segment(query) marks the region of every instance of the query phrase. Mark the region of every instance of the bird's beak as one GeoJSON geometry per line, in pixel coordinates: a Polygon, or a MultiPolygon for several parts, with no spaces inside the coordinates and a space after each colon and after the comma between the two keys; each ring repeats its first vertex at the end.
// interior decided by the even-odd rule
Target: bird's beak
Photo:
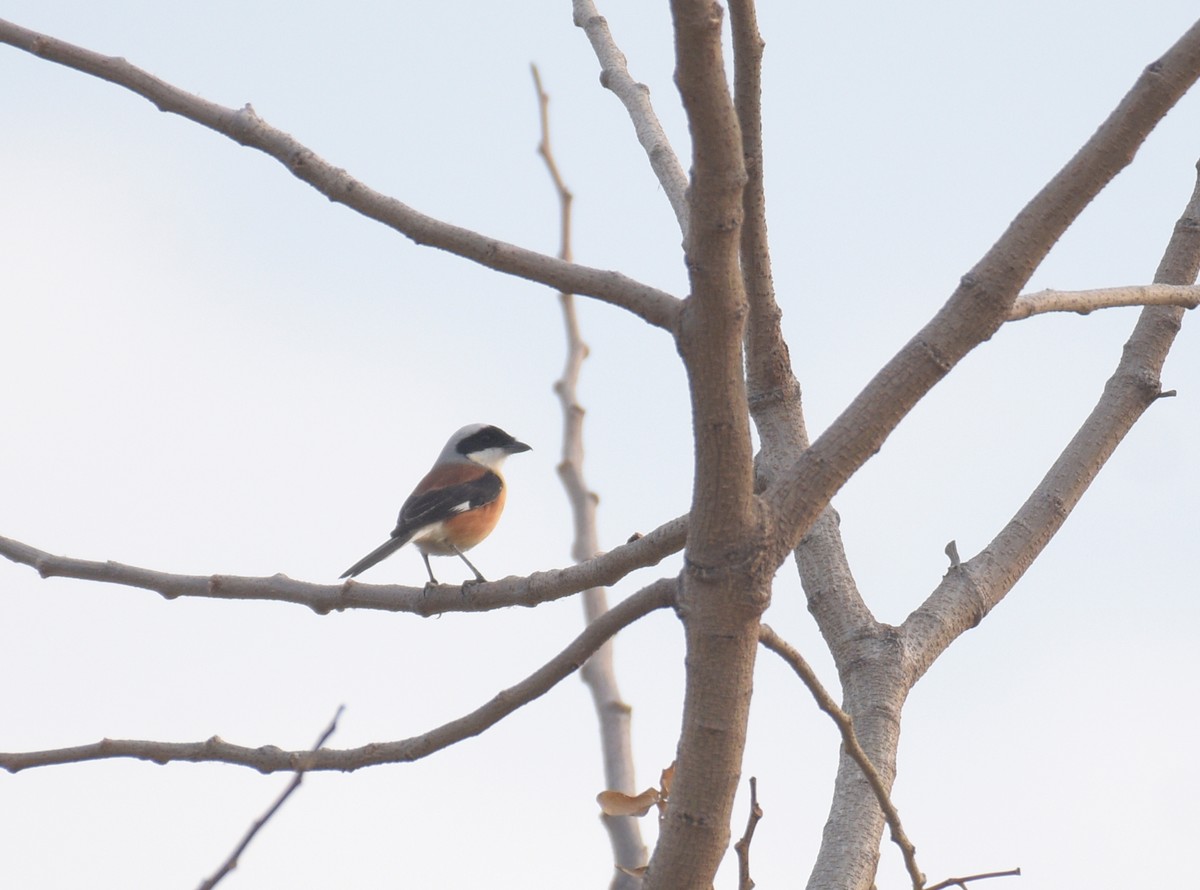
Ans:
{"type": "Polygon", "coordinates": [[[533,450],[530,445],[515,440],[505,447],[505,451],[510,454],[520,453],[533,450]]]}

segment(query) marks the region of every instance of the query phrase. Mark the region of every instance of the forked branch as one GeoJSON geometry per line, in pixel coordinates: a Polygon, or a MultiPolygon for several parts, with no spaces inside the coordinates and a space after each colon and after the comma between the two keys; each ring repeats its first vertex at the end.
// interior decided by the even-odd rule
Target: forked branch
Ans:
{"type": "Polygon", "coordinates": [[[888,788],[859,742],[851,719],[832,698],[802,655],[775,632],[770,626],[763,624],[760,628],[760,640],[764,646],[779,655],[797,674],[813,696],[819,708],[832,718],[842,736],[844,749],[859,767],[876,797],[890,830],[892,839],[901,850],[914,890],[922,890],[925,879],[916,862],[915,847],[906,835],[897,810],[891,800],[888,788]]]}
{"type": "MultiPolygon", "coordinates": [[[[1104,465],[1144,412],[1162,395],[1160,377],[1163,364],[1179,330],[1184,310],[1176,306],[1149,306],[1143,310],[1115,370],[1092,411],[1038,485],[1012,519],[977,556],[952,568],[924,603],[907,618],[902,628],[914,683],[954,639],[978,623],[1006,595],[1066,521],[1104,465]]],[[[1155,277],[1160,285],[1188,285],[1194,282],[1200,269],[1200,176],[1173,233],[1155,277]]]]}
{"type": "Polygon", "coordinates": [[[1200,77],[1200,22],[1192,26],[1161,58],[1147,66],[1132,88],[1084,146],[1017,216],[987,254],[963,278],[961,284],[937,315],[881,370],[834,423],[794,463],[789,471],[769,488],[765,496],[790,529],[780,543],[782,554],[793,548],[841,486],[878,450],[903,417],[969,352],[992,335],[1007,320],[1020,290],[1051,248],[1086,206],[1132,159],[1139,147],[1164,115],[1200,77]]]}

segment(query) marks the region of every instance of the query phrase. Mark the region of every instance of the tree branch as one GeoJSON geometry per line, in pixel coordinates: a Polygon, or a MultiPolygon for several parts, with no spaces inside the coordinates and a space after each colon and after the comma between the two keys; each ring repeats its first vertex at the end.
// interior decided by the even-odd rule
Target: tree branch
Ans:
{"type": "MultiPolygon", "coordinates": [[[[257,834],[298,788],[302,782],[305,768],[301,765],[297,770],[295,776],[282,793],[268,809],[251,827],[238,845],[215,873],[200,885],[200,890],[211,890],[229,873],[237,867],[240,857],[257,834]]],[[[338,721],[344,709],[344,705],[338,707],[333,718],[311,750],[314,752],[320,749],[336,730],[338,721]]]]}
{"type": "Polygon", "coordinates": [[[173,762],[219,762],[250,767],[264,773],[299,770],[352,771],[368,766],[415,761],[458,742],[480,734],[521,707],[539,697],[576,670],[604,643],[617,632],[652,611],[674,604],[678,582],[674,578],[658,580],[611,609],[591,624],[557,655],[521,682],[498,693],[488,702],[468,714],[421,735],[402,740],[370,744],[358,748],[338,750],[285,751],[272,745],[254,748],[231,744],[215,736],[203,742],[181,743],[105,739],[93,744],[45,751],[0,753],[0,767],[13,773],[29,768],[115,758],[132,758],[162,764],[173,762]]]}
{"type": "MultiPolygon", "coordinates": [[[[978,623],[1006,595],[1066,521],[1112,453],[1148,407],[1162,395],[1160,375],[1167,354],[1182,323],[1183,308],[1151,305],[1143,310],[1116,369],[1091,413],[1039,484],[1005,528],[976,557],[952,567],[928,599],[905,620],[901,630],[915,681],[953,640],[978,623]]],[[[1155,278],[1161,284],[1185,285],[1194,282],[1200,269],[1200,175],[1194,191],[1175,228],[1155,278]]]]}
{"type": "Polygon", "coordinates": [[[675,777],[656,847],[645,877],[645,890],[709,887],[729,844],[732,809],[741,770],[757,646],[758,621],[769,600],[774,569],[761,558],[762,514],[754,494],[753,456],[743,364],[746,300],[739,259],[742,193],[746,181],[739,125],[725,78],[721,36],[721,7],[710,0],[671,0],[675,42],[675,80],[687,115],[692,144],[688,231],[684,244],[690,291],[678,326],[677,345],[687,373],[693,423],[694,483],[680,601],[688,665],[675,777]]]}
{"type": "Polygon", "coordinates": [[[1095,310],[1107,308],[1160,305],[1194,309],[1200,302],[1200,287],[1189,285],[1151,284],[1076,291],[1061,291],[1048,289],[1018,297],[1009,314],[1008,321],[1021,320],[1037,314],[1053,312],[1073,312],[1086,315],[1095,310]]]}
{"type": "Polygon", "coordinates": [[[223,107],[182,90],[117,57],[105,56],[0,19],[0,41],[43,58],[119,85],[149,100],[162,111],[177,114],[276,159],[294,175],[334,202],[338,202],[399,232],[420,245],[433,246],[492,269],[580,295],[592,297],[627,310],[655,326],[673,332],[681,302],[668,293],[634,281],[620,273],[581,266],[529,250],[426,216],[397,200],[373,190],[320,157],[291,136],[269,125],[248,105],[239,110],[223,107]]]}
{"type": "MultiPolygon", "coordinates": [[[[966,277],[942,310],[890,361],[824,434],[767,488],[763,501],[795,532],[778,543],[780,555],[811,525],[840,486],[878,449],[910,408],[968,352],[1006,321],[1019,291],[1055,241],[1100,189],[1127,163],[1153,126],[1200,74],[1200,27],[1198,23],[1145,72],[1096,133],[1015,219],[995,245],[966,277]]],[[[962,588],[962,596],[949,595],[945,583],[900,630],[879,624],[873,634],[847,635],[834,650],[849,710],[859,721],[858,728],[880,770],[894,774],[900,710],[910,687],[960,629],[977,623],[987,611],[988,591],[978,592],[964,570],[954,569],[946,581],[962,588]]],[[[839,769],[829,821],[810,883],[814,887],[833,880],[851,886],[867,886],[875,873],[882,820],[873,822],[874,802],[866,788],[856,788],[857,765],[843,756],[839,769]]],[[[1142,313],[1161,320],[1182,310],[1152,309],[1142,313]]],[[[1057,506],[1052,499],[1041,506],[1052,512],[1057,506]]]]}
{"type": "Polygon", "coordinates": [[[747,179],[742,202],[744,217],[741,230],[740,268],[748,306],[745,340],[747,390],[750,410],[762,444],[756,470],[761,484],[775,477],[798,452],[809,445],[801,405],[799,384],[794,375],[789,352],[781,327],[782,314],[776,298],[767,230],[761,107],[761,67],[764,42],[758,30],[754,4],[749,0],[734,0],[729,4],[734,55],[734,104],[740,130],[747,179]]]}
{"type": "Polygon", "coordinates": [[[672,4],[676,35],[676,80],[689,121],[693,145],[692,181],[688,193],[691,221],[685,247],[691,291],[680,326],[678,345],[688,374],[692,405],[696,460],[696,499],[692,506],[688,548],[692,556],[703,560],[703,550],[724,549],[740,530],[753,523],[752,508],[753,477],[742,344],[747,306],[739,259],[743,191],[746,181],[739,124],[724,78],[720,6],[703,0],[676,0],[672,4]]]}
{"type": "Polygon", "coordinates": [[[950,878],[933,885],[925,890],[946,890],[951,887],[958,887],[966,890],[966,884],[970,882],[1001,877],[1021,877],[1021,868],[1016,868],[1011,870],[997,872],[983,873],[961,877],[950,878]]]}
{"type": "Polygon", "coordinates": [[[886,783],[859,742],[850,716],[843,711],[824,688],[816,674],[797,650],[781,638],[769,625],[763,624],[760,628],[760,640],[764,646],[779,655],[797,674],[813,696],[819,708],[831,717],[842,736],[844,751],[856,762],[873,791],[890,829],[892,839],[901,850],[914,890],[922,890],[925,879],[916,862],[914,846],[904,831],[898,811],[892,802],[886,783]]]}
{"type": "Polygon", "coordinates": [[[407,612],[427,617],[449,612],[480,612],[517,605],[533,606],[574,594],[593,587],[612,585],[637,568],[654,565],[683,546],[687,528],[686,517],[680,517],[637,539],[578,565],[472,585],[467,589],[446,584],[428,588],[367,584],[350,579],[337,584],[317,584],[291,579],[281,574],[265,577],[177,575],[109,561],[99,562],[57,556],[0,535],[0,556],[35,568],[43,578],[61,577],[104,582],[154,591],[171,600],[181,596],[235,600],[259,600],[285,602],[306,606],[318,614],[355,609],[407,612]]]}
{"type": "Polygon", "coordinates": [[[795,445],[797,426],[806,446],[807,440],[799,410],[799,387],[793,375],[787,345],[780,325],[782,314],[776,300],[767,232],[761,104],[761,70],[764,42],[758,30],[753,0],[731,0],[729,6],[734,57],[734,105],[739,125],[746,176],[742,202],[744,217],[741,229],[740,259],[742,278],[749,310],[746,333],[747,381],[752,410],[760,435],[771,437],[763,443],[763,453],[770,455],[795,445]],[[769,416],[758,409],[772,394],[794,408],[794,423],[783,425],[782,442],[775,441],[776,426],[761,422],[769,416]]]}
{"type": "MultiPolygon", "coordinates": [[[[745,338],[746,372],[749,407],[762,447],[755,461],[756,488],[765,488],[786,471],[796,456],[809,446],[799,383],[795,378],[788,346],[781,327],[782,313],[776,298],[767,231],[761,110],[761,71],[764,46],[752,0],[732,0],[729,5],[734,56],[734,101],[741,131],[747,178],[743,201],[744,214],[740,251],[742,276],[749,308],[745,338]]],[[[837,660],[845,640],[864,637],[875,632],[878,626],[857,589],[840,534],[839,517],[830,505],[794,551],[809,607],[837,660]]]]}
{"type": "MultiPolygon", "coordinates": [[[[746,372],[750,411],[762,446],[756,458],[756,487],[761,491],[785,475],[796,456],[809,446],[800,391],[781,324],[782,313],[775,295],[767,233],[761,112],[761,68],[764,43],[758,31],[755,7],[751,0],[730,0],[736,104],[748,177],[743,203],[745,218],[742,229],[741,266],[749,310],[745,336],[746,372]]],[[[871,642],[885,640],[888,630],[875,620],[857,588],[841,538],[837,513],[829,504],[793,551],[809,608],[834,657],[851,709],[861,700],[857,675],[868,672],[878,651],[871,642]]],[[[883,813],[856,782],[862,769],[843,755],[838,778],[847,777],[860,811],[843,814],[856,831],[876,842],[883,825],[883,813]]],[[[887,750],[886,708],[865,710],[863,743],[882,753],[887,750]]],[[[831,828],[839,814],[836,798],[825,842],[845,843],[852,834],[831,828]]],[[[844,885],[853,886],[854,879],[843,875],[844,863],[834,867],[844,885]]],[[[879,762],[892,773],[894,765],[884,753],[879,762]]],[[[876,684],[871,691],[877,695],[882,688],[876,684]]],[[[887,784],[881,777],[876,787],[887,784]]]]}
{"type": "Polygon", "coordinates": [[[756,886],[750,874],[750,848],[757,825],[763,816],[763,811],[758,801],[756,777],[751,776],[749,782],[751,798],[747,826],[743,835],[735,844],[735,850],[739,865],[739,879],[738,886],[739,890],[752,890],[756,886]]]}
{"type": "Polygon", "coordinates": [[[655,113],[649,97],[649,87],[634,81],[629,73],[626,58],[616,45],[605,18],[599,14],[592,0],[573,0],[573,23],[584,31],[601,66],[600,84],[614,93],[626,109],[634,126],[635,133],[646,154],[652,169],[669,201],[685,240],[688,232],[687,177],[655,113]]]}
{"type": "Polygon", "coordinates": [[[1157,61],[1147,67],[1121,102],[1083,147],[1016,217],[996,243],[967,275],[942,309],[876,376],[822,435],[765,494],[769,504],[785,518],[791,530],[779,544],[778,560],[794,547],[845,481],[882,447],[884,441],[918,401],[970,351],[993,334],[1008,317],[1018,293],[1058,238],[1092,200],[1130,161],[1151,130],[1200,75],[1200,25],[1196,23],[1157,61]]]}
{"type": "MultiPolygon", "coordinates": [[[[572,556],[581,562],[594,558],[599,551],[596,524],[597,497],[589,489],[583,475],[583,409],[578,402],[576,385],[588,350],[580,335],[573,294],[559,293],[567,342],[567,356],[563,374],[554,387],[563,411],[563,454],[558,469],[574,518],[575,534],[572,556]]],[[[581,677],[591,694],[599,723],[606,788],[633,794],[635,785],[630,706],[622,700],[614,671],[611,641],[603,644],[581,669],[581,677]]],[[[627,870],[638,870],[646,864],[647,852],[637,817],[601,815],[610,839],[616,865],[611,890],[634,890],[641,885],[627,870]]],[[[560,259],[571,260],[571,194],[561,175],[551,147],[549,129],[549,97],[543,88],[536,65],[532,68],[538,100],[541,136],[538,151],[544,160],[559,197],[561,210],[561,238],[560,259]]],[[[608,611],[607,593],[604,587],[592,587],[582,592],[585,621],[589,623],[608,611]]]]}

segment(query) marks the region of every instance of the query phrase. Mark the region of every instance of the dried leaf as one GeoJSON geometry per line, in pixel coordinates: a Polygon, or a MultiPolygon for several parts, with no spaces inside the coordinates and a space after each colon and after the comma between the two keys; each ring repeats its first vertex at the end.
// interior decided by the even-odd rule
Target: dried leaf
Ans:
{"type": "Polygon", "coordinates": [[[670,787],[672,782],[676,764],[673,762],[661,772],[660,781],[660,786],[663,800],[669,797],[670,787]]]}
{"type": "Polygon", "coordinates": [[[605,814],[611,816],[644,816],[661,799],[658,789],[648,788],[635,798],[617,791],[609,790],[604,791],[597,795],[597,801],[605,814]]]}

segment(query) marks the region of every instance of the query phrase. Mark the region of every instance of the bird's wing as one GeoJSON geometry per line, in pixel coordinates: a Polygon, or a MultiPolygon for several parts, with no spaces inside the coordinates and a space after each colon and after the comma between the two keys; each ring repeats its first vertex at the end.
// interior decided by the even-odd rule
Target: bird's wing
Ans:
{"type": "MultiPolygon", "coordinates": [[[[503,486],[501,478],[495,473],[482,468],[466,467],[460,470],[456,467],[451,467],[459,478],[453,481],[438,479],[432,480],[436,487],[425,493],[411,496],[402,506],[395,529],[392,534],[394,539],[402,538],[406,541],[422,529],[448,519],[459,513],[474,509],[494,501],[499,496],[503,486]]],[[[440,476],[450,476],[447,471],[439,471],[440,476]]],[[[433,476],[432,471],[422,485],[433,476]]]]}

